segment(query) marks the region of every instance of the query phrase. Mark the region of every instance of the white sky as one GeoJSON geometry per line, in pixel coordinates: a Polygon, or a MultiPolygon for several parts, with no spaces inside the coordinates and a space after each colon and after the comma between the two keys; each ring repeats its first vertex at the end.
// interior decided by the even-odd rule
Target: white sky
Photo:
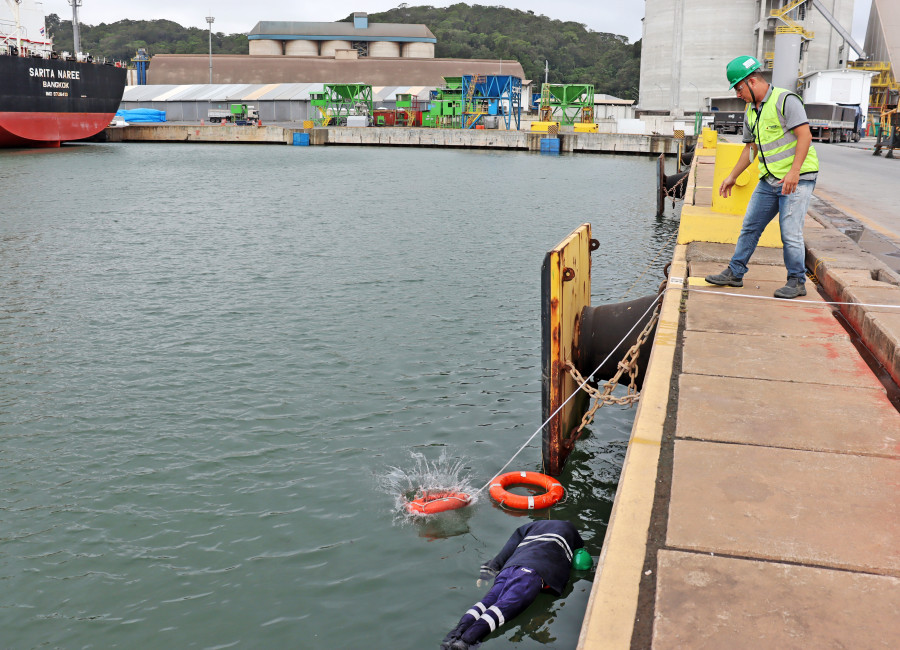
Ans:
{"type": "MultiPolygon", "coordinates": [[[[356,11],[373,13],[397,7],[401,2],[397,0],[329,0],[317,2],[286,0],[84,0],[79,12],[80,22],[92,25],[115,22],[124,18],[137,20],[170,19],[186,27],[207,28],[205,16],[214,15],[213,31],[227,33],[249,32],[260,20],[278,20],[328,22],[339,20],[356,11]]],[[[555,19],[580,22],[595,31],[625,35],[632,43],[641,38],[641,20],[644,14],[644,2],[640,0],[465,0],[467,4],[502,6],[532,11],[555,19]]],[[[871,0],[856,0],[852,35],[862,44],[868,17],[871,0]]],[[[56,13],[63,19],[71,19],[71,9],[67,0],[43,0],[45,13],[56,13]]],[[[410,0],[409,5],[449,6],[459,0],[410,0]]]]}

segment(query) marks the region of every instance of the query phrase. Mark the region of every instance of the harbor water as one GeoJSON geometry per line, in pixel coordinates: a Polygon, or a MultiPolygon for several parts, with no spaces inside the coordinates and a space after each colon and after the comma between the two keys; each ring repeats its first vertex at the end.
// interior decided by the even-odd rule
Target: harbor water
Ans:
{"type": "MultiPolygon", "coordinates": [[[[551,510],[521,513],[500,509],[483,492],[471,507],[419,522],[399,514],[383,480],[394,468],[411,472],[417,461],[462,463],[476,490],[492,477],[541,424],[540,269],[544,254],[579,224],[590,221],[601,248],[593,254],[593,303],[598,304],[654,293],[674,244],[675,219],[655,217],[655,161],[645,157],[511,153],[426,149],[169,144],[93,145],[0,153],[0,553],[0,632],[3,648],[437,648],[441,638],[485,591],[475,586],[479,564],[493,557],[516,527],[534,518],[568,519],[578,526],[592,556],[600,551],[635,410],[606,406],[561,475],[566,500],[551,510]]],[[[594,575],[578,571],[562,597],[541,596],[525,613],[488,639],[485,648],[574,648],[594,575]]],[[[540,435],[509,468],[540,471],[540,435]]]]}

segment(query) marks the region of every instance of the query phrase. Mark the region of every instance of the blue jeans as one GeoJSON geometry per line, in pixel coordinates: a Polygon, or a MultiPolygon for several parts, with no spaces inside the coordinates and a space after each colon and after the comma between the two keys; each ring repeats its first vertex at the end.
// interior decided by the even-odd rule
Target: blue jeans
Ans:
{"type": "Polygon", "coordinates": [[[805,215],[815,186],[815,180],[800,180],[795,191],[789,195],[781,195],[781,185],[776,186],[770,185],[764,178],[760,180],[750,200],[733,256],[728,265],[735,277],[740,278],[748,271],[747,263],[755,250],[763,230],[778,213],[783,247],[783,255],[788,278],[797,278],[805,282],[805,249],[803,237],[803,227],[805,215]]]}

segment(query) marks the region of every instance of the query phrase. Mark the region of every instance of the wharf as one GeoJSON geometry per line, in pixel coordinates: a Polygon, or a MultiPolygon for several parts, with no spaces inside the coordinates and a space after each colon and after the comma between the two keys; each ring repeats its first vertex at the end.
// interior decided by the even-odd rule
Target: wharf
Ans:
{"type": "MultiPolygon", "coordinates": [[[[107,142],[193,142],[228,143],[292,144],[296,133],[309,133],[309,144],[313,146],[332,145],[438,147],[534,151],[540,151],[540,140],[547,137],[546,133],[523,131],[419,128],[411,127],[324,127],[304,129],[278,124],[257,126],[207,125],[179,123],[133,125],[107,128],[103,134],[107,142]]],[[[614,153],[656,155],[660,154],[675,155],[678,150],[678,141],[671,136],[599,133],[560,133],[561,152],[614,153]]]]}
{"type": "Polygon", "coordinates": [[[771,299],[786,278],[776,229],[763,238],[741,288],[711,287],[702,278],[725,267],[732,252],[742,217],[711,213],[716,149],[699,149],[689,175],[681,228],[649,366],[579,642],[579,648],[900,648],[900,400],[889,376],[900,382],[900,309],[900,276],[814,212],[806,221],[807,266],[819,284],[807,281],[808,296],[795,300],[771,299]],[[702,237],[703,230],[730,235],[702,237]],[[731,228],[721,228],[720,219],[732,220],[731,228]]]}

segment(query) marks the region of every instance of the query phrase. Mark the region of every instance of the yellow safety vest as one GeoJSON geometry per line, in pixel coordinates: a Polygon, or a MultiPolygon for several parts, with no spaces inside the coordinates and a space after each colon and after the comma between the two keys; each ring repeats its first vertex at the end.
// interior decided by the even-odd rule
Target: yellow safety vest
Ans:
{"type": "MultiPolygon", "coordinates": [[[[759,170],[761,179],[767,172],[781,180],[791,170],[798,138],[785,126],[784,105],[787,97],[795,94],[783,89],[774,87],[770,96],[758,114],[749,103],[746,109],[751,131],[754,135],[754,141],[761,151],[759,170]]],[[[819,168],[817,155],[813,146],[811,145],[799,173],[816,172],[819,168]]]]}

